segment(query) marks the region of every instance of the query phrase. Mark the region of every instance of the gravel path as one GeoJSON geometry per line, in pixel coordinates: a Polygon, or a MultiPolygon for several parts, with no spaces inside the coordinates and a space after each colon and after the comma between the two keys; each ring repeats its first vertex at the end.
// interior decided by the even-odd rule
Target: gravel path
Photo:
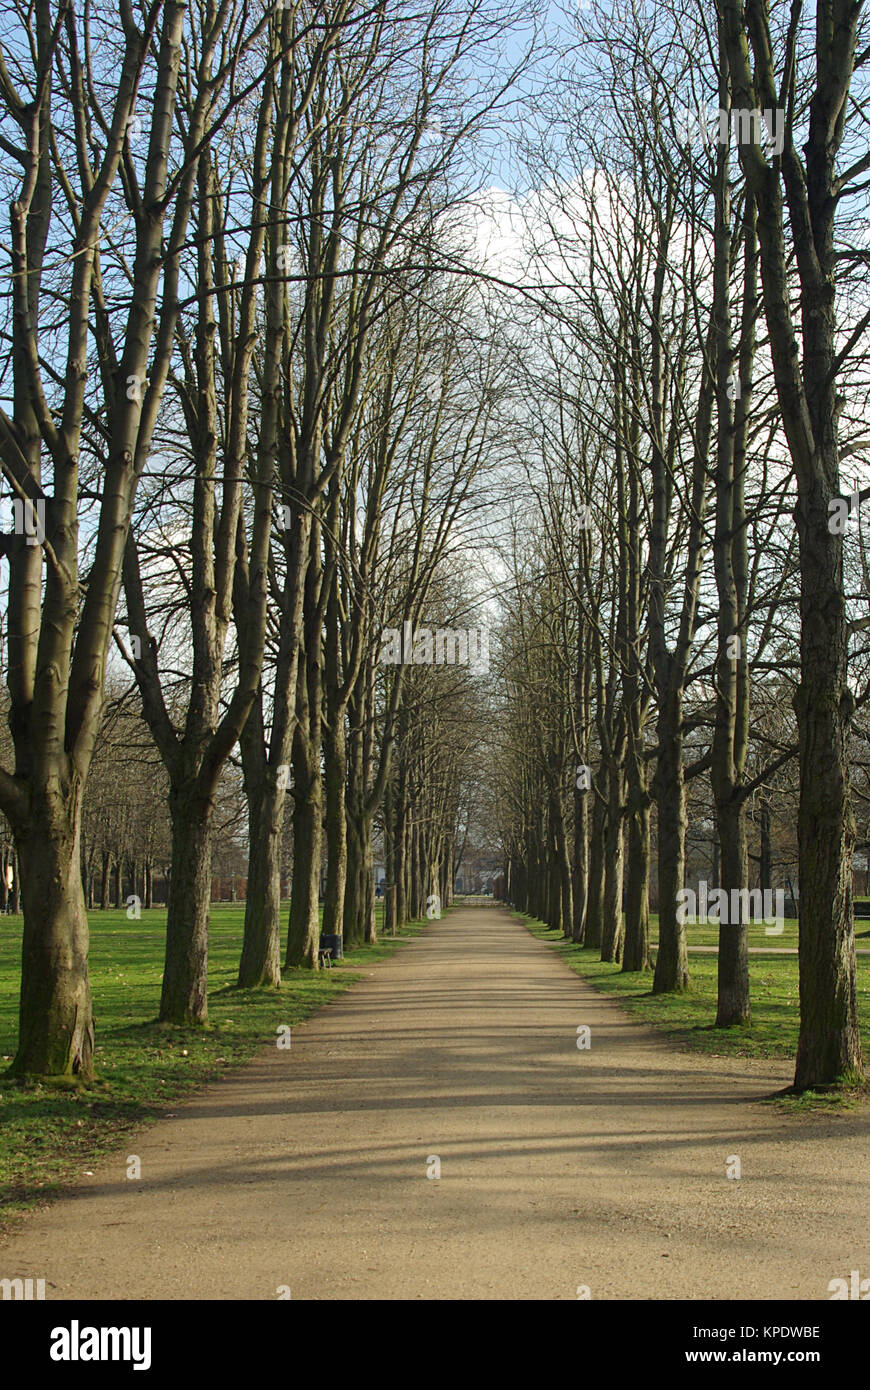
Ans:
{"type": "Polygon", "coordinates": [[[63,1200],[35,1215],[0,1249],[0,1277],[45,1277],[49,1298],[275,1299],[282,1287],[295,1299],[576,1299],[583,1285],[594,1299],[828,1299],[828,1282],[855,1269],[870,1278],[870,1115],[867,1110],[796,1116],[760,1102],[790,1081],[791,1063],[735,1060],[679,1053],[584,983],[503,909],[474,907],[452,913],[295,1031],[289,1051],[270,1046],[249,1066],[211,1085],[167,1119],[142,1132],[63,1200]],[[127,1153],[141,1158],[142,1180],[126,1180],[127,1153]],[[576,1047],[581,1024],[591,1029],[589,1050],[576,1047]],[[743,1167],[739,1180],[725,1176],[735,1154],[743,1167]]]}

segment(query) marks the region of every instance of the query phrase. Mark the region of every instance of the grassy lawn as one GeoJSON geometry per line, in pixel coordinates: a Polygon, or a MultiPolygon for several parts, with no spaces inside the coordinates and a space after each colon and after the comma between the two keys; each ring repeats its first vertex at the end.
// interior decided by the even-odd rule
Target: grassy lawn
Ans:
{"type": "MultiPolygon", "coordinates": [[[[783,918],[781,933],[768,935],[764,922],[750,923],[748,931],[748,943],[751,948],[769,949],[774,953],[784,948],[798,949],[798,920],[794,918],[783,918]]],[[[688,946],[718,946],[719,928],[717,923],[686,923],[688,946]]],[[[870,922],[859,920],[856,924],[856,944],[859,949],[870,949],[870,922]]],[[[650,913],[650,927],[651,945],[658,946],[658,913],[650,913]]]]}
{"type": "MultiPolygon", "coordinates": [[[[717,956],[694,954],[689,957],[690,988],[686,994],[651,995],[652,974],[623,973],[619,964],[601,962],[597,951],[566,942],[537,920],[518,913],[530,931],[563,957],[571,968],[602,992],[618,999],[630,1014],[661,1029],[676,1046],[713,1055],[759,1057],[794,1057],[798,1034],[798,961],[796,956],[750,956],[751,1026],[716,1029],[717,956]]],[[[858,957],[858,998],[864,1056],[870,1058],[870,957],[858,957]]],[[[717,928],[705,925],[687,927],[689,944],[715,944],[717,928]]],[[[769,938],[777,946],[797,945],[796,923],[786,922],[783,937],[769,938]]],[[[750,935],[750,945],[764,945],[763,927],[750,935]]],[[[650,935],[657,944],[657,920],[650,935]]]]}
{"type": "MultiPolygon", "coordinates": [[[[765,924],[761,922],[750,923],[748,931],[748,940],[751,948],[771,948],[775,951],[784,948],[798,948],[798,920],[793,918],[784,918],[782,924],[782,933],[767,935],[765,924]]],[[[686,925],[687,939],[689,946],[718,946],[719,926],[714,922],[688,923],[686,925]]],[[[653,913],[650,920],[650,929],[651,943],[655,946],[658,942],[658,913],[653,913]]]]}
{"type": "MultiPolygon", "coordinates": [[[[422,930],[424,922],[407,925],[397,938],[356,949],[330,970],[288,972],[279,989],[239,990],[234,987],[242,942],[244,904],[219,904],[212,907],[209,961],[209,1023],[201,1029],[164,1028],[156,1024],[161,985],[166,918],[165,907],[142,912],[140,921],[128,921],[125,910],[90,913],[90,970],[96,1022],[96,1057],[101,1079],[94,1087],[62,1091],[37,1085],[23,1087],[0,1077],[0,1229],[16,1213],[37,1203],[92,1166],[99,1156],[117,1146],[123,1133],[165,1113],[171,1102],[185,1097],[208,1080],[249,1060],[260,1047],[276,1038],[279,1024],[297,1025],[362,977],[363,969],[389,955],[422,930]]],[[[16,1040],[22,918],[0,915],[0,1073],[13,1054],[16,1040]]],[[[377,926],[381,925],[382,903],[377,904],[377,926]]]]}

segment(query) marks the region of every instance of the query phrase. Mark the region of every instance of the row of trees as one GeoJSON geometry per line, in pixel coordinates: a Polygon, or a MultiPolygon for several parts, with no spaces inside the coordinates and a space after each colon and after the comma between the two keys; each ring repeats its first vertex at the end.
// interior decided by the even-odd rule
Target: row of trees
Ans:
{"type": "MultiPolygon", "coordinates": [[[[230,755],[240,761],[249,820],[248,898],[239,984],[275,984],[280,976],[280,862],[287,789],[292,790],[293,886],[285,964],[316,968],[322,824],[329,839],[324,927],[354,943],[372,932],[372,829],[393,774],[406,667],[379,665],[381,626],[419,621],[465,502],[483,469],[498,389],[483,305],[461,273],[464,250],[454,211],[473,177],[476,143],[503,107],[512,74],[497,70],[501,36],[514,19],[505,5],[292,0],[260,11],[223,0],[121,0],[120,8],[42,0],[14,12],[0,70],[0,131],[13,236],[4,328],[11,347],[0,427],[1,466],[15,502],[15,531],[4,538],[10,765],[0,773],[0,805],[12,828],[20,866],[24,919],[19,1043],[12,1074],[90,1076],[94,1044],[82,860],[83,808],[103,716],[107,667],[126,661],[161,769],[148,772],[167,786],[172,874],[160,1019],[177,1024],[206,1019],[208,920],[215,803],[230,755]]],[[[454,795],[421,819],[413,738],[403,735],[405,781],[391,797],[394,855],[445,863],[454,795]]],[[[420,905],[417,873],[394,906],[393,921],[420,905]]],[[[121,821],[137,807],[119,796],[113,806],[121,821]]],[[[108,827],[96,796],[88,813],[108,827]]]]}
{"type": "MultiPolygon", "coordinates": [[[[14,1074],[91,1076],[94,1062],[86,903],[135,846],[145,879],[160,855],[172,865],[160,1020],[187,1025],[206,1019],[209,898],[223,786],[240,784],[245,804],[248,884],[239,985],[277,985],[283,968],[317,968],[322,869],[324,930],[353,944],[374,935],[374,850],[384,857],[388,927],[449,900],[465,834],[488,819],[469,760],[500,731],[490,760],[514,898],[633,970],[648,968],[651,855],[655,843],[660,934],[653,989],[682,991],[689,977],[679,906],[693,794],[715,822],[717,875],[725,891],[749,887],[750,811],[758,824],[759,875],[768,875],[771,803],[797,781],[802,1024],[795,1083],[801,1088],[860,1073],[852,915],[853,799],[866,795],[862,718],[868,566],[840,465],[861,455],[869,301],[860,221],[865,175],[862,19],[854,0],[819,0],[817,20],[750,0],[609,10],[583,6],[576,47],[525,98],[518,140],[527,189],[521,271],[477,255],[479,161],[518,97],[517,14],[491,0],[292,0],[254,13],[227,0],[122,0],[120,10],[40,0],[18,11],[0,63],[0,134],[11,223],[0,428],[0,464],[13,498],[14,530],[3,538],[9,754],[0,773],[0,807],[12,830],[24,911],[20,1027],[14,1074]],[[489,540],[503,545],[499,708],[486,704],[475,672],[433,659],[433,632],[486,627],[468,561],[482,559],[479,517],[512,466],[526,483],[507,541],[491,506],[489,540]],[[290,830],[293,887],[285,945],[280,917],[282,861],[290,830]],[[684,118],[709,107],[732,145],[684,118]],[[387,656],[386,632],[408,634],[412,661],[387,656]]],[[[720,933],[718,1023],[749,1018],[746,921],[720,933]]]]}
{"type": "MultiPolygon", "coordinates": [[[[755,0],[722,0],[715,6],[628,11],[618,32],[597,5],[581,16],[584,105],[541,105],[540,134],[527,150],[543,192],[527,216],[530,277],[540,286],[518,363],[537,408],[534,450],[527,454],[528,486],[538,518],[531,544],[525,520],[507,557],[511,579],[503,639],[502,820],[513,900],[630,971],[649,970],[651,816],[655,827],[659,939],[652,991],[684,991],[689,978],[685,925],[678,910],[685,877],[689,795],[694,783],[716,835],[718,884],[730,895],[759,881],[750,871],[747,810],[761,797],[760,882],[770,887],[770,801],[785,793],[796,807],[800,924],[801,1029],[794,1083],[799,1089],[861,1076],[852,905],[854,833],[851,784],[859,781],[867,681],[867,550],[855,513],[863,480],[841,481],[841,466],[866,444],[867,248],[850,211],[862,204],[870,159],[860,133],[866,114],[859,6],[819,3],[815,24],[799,7],[773,13],[755,0]],[[764,111],[780,121],[781,149],[765,138],[760,119],[747,130],[739,114],[764,111]],[[700,110],[732,133],[729,141],[684,118],[700,110]]],[[[746,903],[720,930],[717,1025],[728,1026],[750,1018],[746,903]]]]}

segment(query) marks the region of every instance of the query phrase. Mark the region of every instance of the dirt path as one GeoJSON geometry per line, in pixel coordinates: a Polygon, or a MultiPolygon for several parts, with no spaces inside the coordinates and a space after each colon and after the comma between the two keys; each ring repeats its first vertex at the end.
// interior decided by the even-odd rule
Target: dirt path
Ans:
{"type": "Polygon", "coordinates": [[[828,1281],[857,1269],[870,1278],[870,1117],[866,1111],[794,1118],[758,1101],[789,1081],[789,1063],[750,1063],[676,1053],[571,973],[560,959],[497,907],[454,912],[295,1032],[289,1052],[270,1048],[247,1069],[212,1085],[170,1118],[143,1132],[67,1199],[34,1216],[0,1251],[0,1276],[46,1277],[52,1298],[273,1298],[287,1285],[295,1298],[575,1299],[582,1284],[594,1298],[829,1298],[828,1281]],[[141,1157],[142,1181],[126,1180],[126,1154],[141,1157]],[[591,1027],[591,1050],[577,1050],[577,1025],[591,1027]],[[742,1160],[741,1180],[725,1177],[730,1154],[742,1160]],[[426,1178],[433,1154],[440,1160],[441,1178],[426,1178]]]}

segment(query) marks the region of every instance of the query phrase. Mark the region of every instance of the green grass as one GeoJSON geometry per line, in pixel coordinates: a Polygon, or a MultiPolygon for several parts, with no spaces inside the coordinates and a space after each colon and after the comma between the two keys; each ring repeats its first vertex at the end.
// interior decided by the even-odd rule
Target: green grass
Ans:
{"type": "MultiPolygon", "coordinates": [[[[798,945],[798,920],[793,918],[784,918],[782,924],[782,933],[775,935],[767,935],[764,922],[751,922],[748,928],[748,943],[750,947],[771,949],[775,952],[784,948],[796,949],[798,945]]],[[[687,941],[690,946],[718,946],[719,926],[716,922],[709,923],[686,923],[687,941]]],[[[652,913],[650,920],[651,944],[658,946],[658,913],[652,913]]]]}
{"type": "MultiPolygon", "coordinates": [[[[622,972],[621,965],[600,961],[599,952],[564,941],[538,920],[517,913],[531,932],[563,957],[568,965],[597,989],[618,1000],[631,1015],[662,1030],[675,1046],[712,1055],[769,1058],[793,1057],[797,1046],[799,1018],[798,991],[798,960],[796,956],[749,956],[752,1023],[748,1027],[716,1028],[717,956],[692,954],[689,958],[690,989],[684,994],[651,994],[652,973],[622,972]]],[[[858,1005],[864,1055],[870,1058],[870,957],[858,957],[858,1005]]],[[[689,925],[689,944],[709,944],[698,937],[716,928],[689,925]]],[[[782,938],[772,938],[778,944],[789,945],[787,924],[782,938]]],[[[657,944],[657,922],[652,936],[657,944]]]]}
{"type": "MultiPolygon", "coordinates": [[[[783,918],[781,934],[768,935],[764,922],[751,922],[748,928],[748,945],[753,948],[770,949],[774,954],[783,948],[798,949],[798,920],[794,918],[783,918]]],[[[686,923],[688,946],[718,946],[719,928],[717,923],[686,923]]],[[[870,922],[859,920],[856,924],[856,945],[862,949],[870,949],[870,922]]],[[[658,913],[650,913],[651,945],[658,946],[658,913]]]]}
{"type": "MultiPolygon", "coordinates": [[[[91,936],[90,970],[96,1025],[96,1061],[101,1079],[92,1086],[61,1091],[36,1084],[24,1086],[0,1076],[0,1230],[16,1215],[51,1196],[117,1146],[124,1132],[164,1115],[172,1102],[185,1098],[210,1079],[248,1061],[263,1046],[276,1038],[279,1024],[297,1025],[362,977],[362,969],[382,960],[423,929],[424,922],[407,925],[396,938],[360,947],[328,971],[288,971],[279,989],[239,990],[234,987],[242,941],[244,904],[212,906],[209,959],[208,1024],[201,1028],[168,1028],[156,1024],[161,986],[166,915],[165,908],[143,911],[140,921],[128,921],[125,910],[89,913],[91,936]]],[[[1,916],[0,931],[0,1073],[14,1053],[17,1030],[21,917],[1,916]]],[[[382,903],[377,904],[377,927],[381,927],[382,903]]]]}

